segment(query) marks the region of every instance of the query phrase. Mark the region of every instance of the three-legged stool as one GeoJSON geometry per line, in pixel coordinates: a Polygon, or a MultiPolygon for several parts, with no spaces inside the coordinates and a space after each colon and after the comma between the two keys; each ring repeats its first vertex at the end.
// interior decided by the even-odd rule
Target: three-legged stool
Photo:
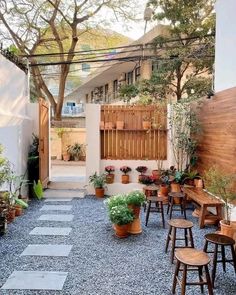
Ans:
{"type": "Polygon", "coordinates": [[[210,263],[210,259],[208,255],[204,252],[200,250],[188,248],[178,249],[175,254],[176,259],[177,261],[174,276],[172,288],[172,294],[175,294],[177,282],[181,287],[181,295],[185,295],[187,285],[200,285],[201,291],[203,294],[203,288],[206,284],[208,288],[208,294],[213,295],[213,290],[208,268],[208,264],[210,263]],[[188,271],[198,271],[199,281],[197,282],[193,282],[187,281],[187,275],[188,271]],[[183,271],[182,279],[179,278],[179,271],[183,271]],[[203,276],[203,269],[205,273],[205,279],[203,276]],[[182,269],[179,268],[182,266],[182,269]]]}
{"type": "Polygon", "coordinates": [[[170,240],[172,242],[171,255],[171,261],[173,264],[174,257],[174,253],[176,248],[184,248],[189,247],[194,248],[194,244],[192,232],[193,223],[190,221],[183,219],[172,219],[168,221],[169,226],[169,231],[167,237],[165,251],[167,253],[168,248],[170,240]],[[184,236],[182,237],[176,237],[177,229],[183,229],[184,231],[184,236]],[[185,245],[184,246],[180,246],[176,245],[176,241],[179,241],[177,240],[181,240],[185,241],[185,245]]]}
{"type": "Polygon", "coordinates": [[[226,269],[226,262],[232,262],[234,267],[235,272],[236,274],[236,256],[234,248],[235,241],[231,238],[227,236],[215,233],[205,234],[205,239],[204,252],[209,253],[214,253],[213,257],[212,278],[212,284],[214,288],[216,272],[217,267],[217,263],[221,262],[223,265],[223,269],[225,273],[226,269]],[[227,246],[231,248],[232,258],[233,259],[226,259],[225,251],[225,247],[227,247],[227,246]],[[214,244],[214,251],[208,251],[208,243],[210,243],[214,244]],[[218,253],[221,253],[221,260],[218,260],[218,253]],[[220,252],[218,249],[220,246],[220,252]]]}

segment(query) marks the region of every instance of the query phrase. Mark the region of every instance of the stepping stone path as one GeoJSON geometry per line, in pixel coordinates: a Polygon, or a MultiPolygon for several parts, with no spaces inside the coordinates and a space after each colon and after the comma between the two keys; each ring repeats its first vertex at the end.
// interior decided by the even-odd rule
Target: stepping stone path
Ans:
{"type": "MultiPolygon", "coordinates": [[[[14,290],[63,290],[63,286],[68,275],[68,272],[59,271],[40,271],[36,270],[26,271],[19,271],[15,270],[9,277],[1,289],[14,290]]],[[[73,228],[69,227],[66,227],[67,223],[73,220],[74,216],[73,214],[43,214],[36,221],[48,221],[63,222],[64,227],[35,227],[29,234],[33,236],[35,235],[35,241],[37,241],[37,236],[52,236],[52,242],[53,240],[53,236],[68,236],[73,228]]],[[[59,244],[32,244],[27,246],[20,256],[20,257],[27,256],[32,256],[28,259],[35,259],[33,258],[42,256],[51,257],[67,257],[72,249],[73,245],[59,244]]],[[[45,205],[39,210],[50,211],[69,211],[72,209],[72,205],[45,205]]],[[[45,202],[68,202],[72,201],[72,198],[68,199],[62,199],[52,198],[50,199],[46,199],[45,202]]]]}

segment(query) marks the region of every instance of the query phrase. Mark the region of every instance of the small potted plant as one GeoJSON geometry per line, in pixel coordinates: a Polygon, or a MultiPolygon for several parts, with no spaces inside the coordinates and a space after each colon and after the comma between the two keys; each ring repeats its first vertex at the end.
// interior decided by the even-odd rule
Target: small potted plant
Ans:
{"type": "Polygon", "coordinates": [[[109,217],[111,221],[114,225],[115,232],[116,236],[120,238],[124,238],[128,237],[129,233],[128,232],[130,224],[134,219],[134,217],[133,212],[126,206],[128,205],[120,205],[112,207],[109,211],[109,217]]]}
{"type": "Polygon", "coordinates": [[[204,180],[207,190],[214,195],[222,200],[225,206],[225,219],[220,221],[221,229],[221,233],[224,235],[230,236],[232,239],[233,237],[236,229],[234,225],[231,221],[230,211],[231,207],[231,202],[236,200],[236,195],[235,191],[233,187],[236,177],[235,175],[229,174],[224,173],[221,169],[215,166],[213,166],[207,171],[205,171],[204,176],[204,180]]]}
{"type": "Polygon", "coordinates": [[[141,177],[139,181],[141,184],[148,185],[150,185],[154,183],[155,182],[155,178],[151,175],[151,176],[146,175],[142,175],[142,179],[141,177]]]}
{"type": "Polygon", "coordinates": [[[136,169],[136,171],[140,173],[139,177],[138,178],[138,182],[140,182],[140,180],[147,171],[148,168],[145,166],[138,166],[136,169]]]}
{"type": "Polygon", "coordinates": [[[62,157],[64,161],[69,161],[71,156],[70,153],[71,145],[68,145],[66,151],[62,153],[62,157]]]}
{"type": "Polygon", "coordinates": [[[93,175],[89,176],[89,183],[93,185],[95,189],[95,193],[96,197],[101,198],[105,197],[104,196],[105,188],[106,179],[106,175],[104,173],[100,175],[99,175],[95,172],[93,175]]]}
{"type": "Polygon", "coordinates": [[[115,176],[113,172],[115,171],[115,167],[113,166],[106,166],[105,168],[106,174],[107,172],[106,177],[106,183],[108,184],[112,184],[114,181],[114,176],[115,176]]]}
{"type": "Polygon", "coordinates": [[[82,152],[82,149],[83,145],[78,143],[76,143],[74,144],[69,146],[67,151],[70,155],[75,161],[79,161],[79,158],[82,152]]]}
{"type": "Polygon", "coordinates": [[[123,172],[122,179],[122,184],[128,184],[129,182],[129,175],[126,174],[129,173],[132,169],[128,166],[122,166],[120,169],[121,172],[123,172]]]}

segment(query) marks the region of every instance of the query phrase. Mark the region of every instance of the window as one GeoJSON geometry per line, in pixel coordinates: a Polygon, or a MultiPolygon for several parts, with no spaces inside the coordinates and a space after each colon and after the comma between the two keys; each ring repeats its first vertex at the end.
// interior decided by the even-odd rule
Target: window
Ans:
{"type": "Polygon", "coordinates": [[[69,109],[73,109],[74,106],[75,108],[76,103],[74,102],[68,102],[65,104],[69,107],[71,108],[69,109]]]}
{"type": "Polygon", "coordinates": [[[133,71],[132,71],[128,73],[127,76],[127,83],[128,85],[133,84],[133,71]]]}
{"type": "Polygon", "coordinates": [[[85,72],[90,72],[90,67],[91,69],[90,64],[86,63],[82,63],[82,71],[85,72]]]}
{"type": "Polygon", "coordinates": [[[140,80],[141,72],[141,67],[140,66],[136,68],[135,71],[135,81],[139,81],[140,80]]]}

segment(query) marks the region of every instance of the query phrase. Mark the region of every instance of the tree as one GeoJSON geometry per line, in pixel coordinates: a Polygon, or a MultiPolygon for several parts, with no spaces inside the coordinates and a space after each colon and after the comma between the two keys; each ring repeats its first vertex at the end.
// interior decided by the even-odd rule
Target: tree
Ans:
{"type": "Polygon", "coordinates": [[[54,117],[57,121],[61,119],[61,113],[65,92],[66,81],[70,69],[71,63],[76,57],[75,51],[80,35],[87,31],[92,27],[95,27],[97,23],[107,24],[108,20],[108,15],[102,13],[104,8],[111,10],[116,18],[131,19],[135,19],[135,2],[128,0],[32,0],[1,0],[0,7],[0,27],[5,27],[0,32],[1,36],[5,39],[12,39],[20,54],[34,56],[30,58],[31,66],[31,72],[34,85],[37,95],[48,99],[54,111],[54,117]],[[49,89],[47,83],[42,74],[43,68],[37,65],[39,59],[34,55],[43,49],[46,53],[48,50],[60,53],[52,59],[61,63],[59,66],[59,88],[57,98],[55,98],[49,89]],[[65,46],[64,40],[68,40],[65,46]]]}
{"type": "Polygon", "coordinates": [[[156,85],[155,88],[146,81],[143,82],[145,89],[155,93],[155,98],[164,98],[168,96],[172,96],[179,100],[184,97],[189,97],[193,96],[197,97],[205,95],[211,90],[212,86],[211,77],[213,64],[214,46],[214,36],[209,36],[214,34],[215,21],[214,8],[214,0],[150,0],[148,4],[155,11],[153,19],[167,25],[168,31],[165,36],[158,36],[155,40],[156,53],[159,58],[157,71],[155,71],[151,80],[156,85]],[[177,41],[172,42],[168,42],[169,39],[177,41]],[[194,38],[199,35],[199,38],[194,38]]]}

